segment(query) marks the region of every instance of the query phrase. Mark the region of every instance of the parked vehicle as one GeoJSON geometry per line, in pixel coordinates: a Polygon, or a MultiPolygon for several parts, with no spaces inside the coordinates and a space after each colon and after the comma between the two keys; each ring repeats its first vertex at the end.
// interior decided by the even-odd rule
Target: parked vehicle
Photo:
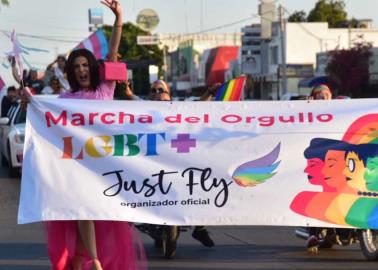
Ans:
{"type": "Polygon", "coordinates": [[[20,105],[18,104],[11,107],[8,112],[7,117],[0,118],[1,136],[1,162],[3,166],[8,166],[9,174],[10,177],[15,177],[19,175],[21,169],[23,157],[23,152],[25,132],[26,111],[21,110],[20,105]]]}
{"type": "MultiPolygon", "coordinates": [[[[330,228],[319,228],[319,232],[320,234],[319,238],[318,245],[315,245],[308,251],[313,254],[318,252],[318,248],[323,249],[331,248],[335,245],[340,245],[342,246],[351,245],[359,242],[360,247],[363,253],[367,260],[374,261],[378,260],[378,230],[362,229],[352,229],[330,228]]],[[[298,228],[295,232],[298,237],[308,241],[310,236],[309,232],[309,228],[298,228]]]]}

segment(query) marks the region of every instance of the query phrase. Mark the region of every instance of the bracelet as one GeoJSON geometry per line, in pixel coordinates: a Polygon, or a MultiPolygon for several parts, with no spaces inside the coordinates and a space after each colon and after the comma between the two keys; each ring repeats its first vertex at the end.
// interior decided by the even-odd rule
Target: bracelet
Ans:
{"type": "Polygon", "coordinates": [[[112,27],[122,27],[124,25],[115,25],[112,27]]]}

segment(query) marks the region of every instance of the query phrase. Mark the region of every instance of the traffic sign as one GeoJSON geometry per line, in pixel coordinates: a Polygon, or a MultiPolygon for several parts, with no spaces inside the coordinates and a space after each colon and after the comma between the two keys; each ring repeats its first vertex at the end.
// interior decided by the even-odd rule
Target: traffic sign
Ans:
{"type": "Polygon", "coordinates": [[[152,31],[158,26],[160,20],[158,15],[154,10],[150,9],[142,9],[144,10],[140,11],[137,17],[136,22],[139,27],[144,30],[147,31],[151,32],[152,31]]]}
{"type": "Polygon", "coordinates": [[[137,36],[137,44],[140,45],[157,45],[159,42],[159,37],[156,35],[153,35],[149,36],[137,36]]]}

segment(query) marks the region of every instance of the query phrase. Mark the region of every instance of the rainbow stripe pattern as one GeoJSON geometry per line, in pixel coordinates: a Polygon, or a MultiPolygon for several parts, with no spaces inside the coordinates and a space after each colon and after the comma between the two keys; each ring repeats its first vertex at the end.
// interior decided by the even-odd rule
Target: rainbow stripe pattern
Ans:
{"type": "MultiPolygon", "coordinates": [[[[361,228],[367,228],[378,229],[378,197],[365,197],[357,197],[355,202],[350,208],[345,218],[346,223],[353,226],[361,228]]],[[[354,122],[348,129],[344,135],[343,140],[356,145],[363,144],[378,144],[378,114],[370,114],[361,117],[354,122]]],[[[378,192],[365,192],[365,194],[373,194],[378,192]]]]}
{"type": "MultiPolygon", "coordinates": [[[[378,190],[376,186],[370,191],[367,183],[366,190],[355,192],[357,193],[329,192],[315,192],[305,191],[298,194],[292,202],[290,207],[295,213],[323,221],[341,225],[350,225],[358,228],[371,229],[378,229],[378,190]],[[318,201],[322,201],[325,205],[320,205],[318,201]]],[[[354,121],[345,133],[342,140],[354,146],[370,144],[373,146],[378,144],[378,114],[370,114],[361,117],[354,121]]],[[[364,179],[368,182],[366,174],[366,170],[376,170],[371,174],[373,175],[369,181],[378,182],[378,174],[377,176],[378,164],[375,160],[371,169],[365,164],[365,170],[364,179]]],[[[373,157],[376,160],[378,156],[373,157]]]]}
{"type": "Polygon", "coordinates": [[[236,78],[229,81],[221,85],[216,94],[215,99],[217,101],[239,101],[241,100],[242,92],[244,88],[246,78],[245,76],[241,76],[241,77],[236,78]]]}
{"type": "Polygon", "coordinates": [[[232,175],[233,180],[240,186],[245,187],[252,187],[262,183],[271,178],[277,173],[273,172],[279,167],[280,161],[276,162],[278,158],[280,151],[280,144],[278,144],[270,153],[258,159],[243,164],[236,168],[236,169],[232,175]]]}
{"type": "Polygon", "coordinates": [[[378,144],[378,114],[370,114],[361,117],[354,122],[348,129],[345,134],[342,140],[348,142],[352,144],[368,144],[366,143],[378,144]]]}
{"type": "Polygon", "coordinates": [[[106,59],[108,52],[109,48],[108,47],[108,43],[103,30],[99,29],[88,37],[88,38],[84,40],[75,47],[75,49],[83,48],[87,49],[93,53],[95,55],[96,59],[106,59]]]}

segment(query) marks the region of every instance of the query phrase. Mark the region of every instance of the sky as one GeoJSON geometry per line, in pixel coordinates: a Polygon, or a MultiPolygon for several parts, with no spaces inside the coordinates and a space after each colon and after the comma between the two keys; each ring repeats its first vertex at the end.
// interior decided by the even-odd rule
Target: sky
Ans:
{"type": "MultiPolygon", "coordinates": [[[[26,57],[33,67],[42,68],[54,60],[57,55],[68,51],[89,35],[88,9],[104,7],[104,18],[105,24],[112,24],[114,18],[109,10],[101,4],[99,0],[10,0],[10,7],[1,7],[0,14],[0,31],[10,31],[15,29],[19,36],[20,43],[25,46],[44,49],[50,52],[34,52],[26,57]],[[21,36],[23,34],[38,37],[36,38],[21,36]]],[[[153,33],[178,33],[182,34],[203,31],[219,27],[215,32],[227,32],[231,33],[240,32],[241,27],[248,24],[260,22],[257,16],[259,0],[119,0],[124,10],[124,22],[130,21],[135,23],[137,15],[143,9],[150,8],[156,11],[160,18],[160,23],[153,33]],[[221,26],[234,23],[249,18],[254,18],[228,27],[220,27],[221,26]]],[[[348,17],[363,18],[370,18],[374,20],[374,25],[378,28],[378,0],[345,0],[348,17]]],[[[4,60],[5,53],[11,51],[11,44],[9,38],[0,32],[0,76],[9,84],[15,84],[10,75],[10,70],[5,68],[1,64],[4,60]]],[[[276,0],[277,6],[281,4],[290,12],[304,10],[307,14],[314,6],[317,0],[276,0]]]]}

